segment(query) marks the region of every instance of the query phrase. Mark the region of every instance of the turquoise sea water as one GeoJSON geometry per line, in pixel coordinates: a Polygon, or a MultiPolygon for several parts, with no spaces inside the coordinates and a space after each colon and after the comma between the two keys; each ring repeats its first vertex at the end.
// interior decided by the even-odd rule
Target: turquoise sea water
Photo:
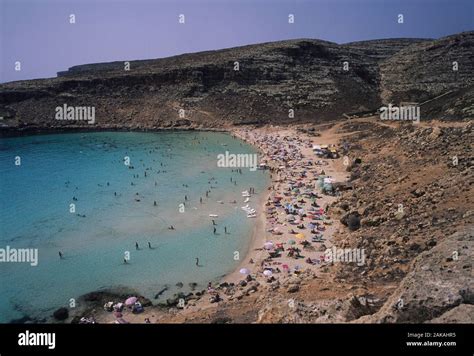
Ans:
{"type": "Polygon", "coordinates": [[[233,270],[240,263],[234,259],[234,252],[239,251],[241,257],[246,255],[255,219],[248,219],[240,207],[244,205],[241,192],[252,186],[261,194],[268,183],[267,173],[242,168],[242,174],[232,172],[232,168],[217,168],[217,155],[224,153],[257,153],[252,147],[224,133],[192,132],[127,133],[122,132],[41,135],[0,139],[0,248],[38,248],[39,266],[33,267],[26,263],[0,263],[0,323],[24,316],[41,317],[49,315],[59,306],[67,306],[70,299],[95,290],[125,286],[137,289],[142,294],[155,301],[153,296],[167,284],[170,288],[169,294],[176,291],[175,283],[184,283],[183,291],[189,291],[188,283],[195,282],[202,286],[233,270]],[[218,214],[217,235],[214,235],[210,214],[218,214]],[[125,251],[130,251],[130,261],[126,266],[123,262],[125,251]],[[179,211],[186,194],[188,199],[184,213],[179,211]],[[15,156],[21,157],[21,166],[15,166],[15,156]],[[130,168],[123,163],[126,156],[130,157],[130,168]],[[75,204],[75,213],[70,212],[71,203],[75,204]],[[197,256],[200,262],[200,268],[194,263],[197,256]],[[224,234],[224,225],[228,228],[230,234],[224,234]],[[64,259],[59,258],[58,251],[62,251],[64,259]],[[206,190],[211,190],[208,199],[205,195],[206,190]],[[169,225],[176,227],[174,231],[168,230],[169,225]],[[139,243],[140,249],[135,250],[135,242],[139,243]],[[237,185],[230,181],[231,176],[237,185]],[[237,204],[229,203],[235,199],[237,204]],[[152,249],[147,248],[150,241],[152,249]]]}

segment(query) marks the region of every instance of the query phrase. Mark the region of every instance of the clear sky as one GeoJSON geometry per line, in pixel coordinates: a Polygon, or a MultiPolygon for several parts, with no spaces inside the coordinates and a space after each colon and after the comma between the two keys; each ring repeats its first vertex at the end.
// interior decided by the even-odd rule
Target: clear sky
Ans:
{"type": "Polygon", "coordinates": [[[0,82],[56,76],[57,72],[79,64],[124,60],[159,58],[178,54],[295,38],[318,38],[339,43],[382,38],[412,37],[435,38],[473,29],[474,17],[474,0],[252,0],[81,0],[0,0],[0,82]],[[292,25],[288,23],[288,14],[293,14],[296,20],[292,25]],[[180,24],[177,17],[181,14],[185,14],[185,24],[180,24]],[[404,14],[404,24],[397,23],[398,14],[404,14]],[[15,71],[15,61],[21,61],[21,71],[15,71]],[[75,24],[70,24],[70,14],[75,14],[75,24]]]}

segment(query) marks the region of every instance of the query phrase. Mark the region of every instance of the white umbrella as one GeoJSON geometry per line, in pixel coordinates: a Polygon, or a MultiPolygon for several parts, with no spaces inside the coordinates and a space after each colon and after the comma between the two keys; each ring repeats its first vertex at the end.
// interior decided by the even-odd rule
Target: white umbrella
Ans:
{"type": "Polygon", "coordinates": [[[129,306],[133,305],[137,302],[138,298],[136,297],[132,297],[128,298],[125,302],[125,305],[129,306]]]}
{"type": "Polygon", "coordinates": [[[250,274],[250,270],[246,268],[241,268],[239,272],[242,274],[246,274],[246,275],[250,274]]]}
{"type": "Polygon", "coordinates": [[[268,270],[265,270],[263,273],[264,275],[268,277],[272,276],[272,271],[268,270]]]}
{"type": "Polygon", "coordinates": [[[274,245],[272,242],[267,242],[264,244],[264,248],[267,250],[269,250],[273,249],[274,245]]]}

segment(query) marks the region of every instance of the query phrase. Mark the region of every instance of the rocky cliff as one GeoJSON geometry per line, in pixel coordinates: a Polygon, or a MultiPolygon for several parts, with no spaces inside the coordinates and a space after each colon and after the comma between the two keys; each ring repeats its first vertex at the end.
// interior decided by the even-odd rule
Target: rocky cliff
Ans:
{"type": "Polygon", "coordinates": [[[268,43],[221,50],[187,54],[163,59],[128,61],[131,67],[127,71],[125,61],[75,66],[64,72],[59,72],[57,78],[12,82],[0,85],[0,124],[3,131],[23,129],[46,129],[84,127],[90,129],[114,128],[149,129],[168,127],[216,127],[232,124],[283,122],[316,122],[339,118],[343,113],[376,109],[384,103],[406,100],[422,102],[448,92],[443,98],[430,104],[427,117],[459,119],[473,117],[473,80],[474,62],[472,55],[474,32],[467,32],[436,40],[406,39],[394,39],[358,42],[341,45],[320,40],[304,39],[268,43]],[[55,120],[55,107],[65,105],[95,107],[96,120],[94,126],[84,122],[55,120]],[[453,61],[458,61],[458,70],[453,72],[453,61]],[[344,61],[349,66],[344,71],[344,61]]]}

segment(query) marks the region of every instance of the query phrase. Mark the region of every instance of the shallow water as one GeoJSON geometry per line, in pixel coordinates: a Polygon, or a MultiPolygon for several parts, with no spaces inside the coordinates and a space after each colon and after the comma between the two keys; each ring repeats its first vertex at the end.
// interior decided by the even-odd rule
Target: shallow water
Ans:
{"type": "Polygon", "coordinates": [[[0,248],[38,248],[39,266],[33,267],[26,263],[0,263],[0,323],[26,315],[43,318],[60,306],[67,306],[69,300],[91,291],[118,286],[132,287],[155,302],[166,298],[166,294],[156,301],[153,296],[167,284],[170,288],[168,295],[177,291],[176,282],[183,282],[185,291],[189,291],[188,283],[194,282],[203,287],[208,281],[216,280],[236,267],[240,261],[234,259],[234,252],[238,251],[241,257],[246,255],[255,219],[248,219],[240,208],[244,203],[240,192],[254,186],[258,193],[262,193],[268,183],[268,174],[243,168],[242,173],[232,172],[232,168],[218,168],[216,163],[218,154],[228,151],[232,153],[256,153],[252,147],[224,133],[186,132],[133,133],[114,132],[110,133],[82,133],[45,135],[0,139],[0,248]],[[218,234],[214,236],[210,213],[219,214],[217,230],[218,234]],[[183,213],[178,209],[186,194],[188,198],[183,213]],[[125,251],[130,251],[130,261],[126,266],[123,262],[125,251]],[[15,156],[21,156],[21,166],[15,166],[15,156]],[[130,157],[130,168],[124,164],[124,156],[130,157]],[[75,203],[75,213],[70,213],[70,203],[75,203]],[[212,190],[208,199],[204,196],[207,189],[212,190]],[[64,259],[59,259],[58,251],[63,251],[64,259]],[[196,256],[200,262],[200,268],[195,265],[196,256]],[[224,225],[231,233],[224,235],[224,225]],[[236,186],[230,181],[231,177],[238,182],[236,186]],[[140,249],[135,250],[135,242],[139,243],[140,249]],[[172,224],[177,230],[167,230],[172,224]],[[238,204],[229,204],[234,198],[238,204]],[[152,249],[147,248],[150,241],[152,249]]]}

